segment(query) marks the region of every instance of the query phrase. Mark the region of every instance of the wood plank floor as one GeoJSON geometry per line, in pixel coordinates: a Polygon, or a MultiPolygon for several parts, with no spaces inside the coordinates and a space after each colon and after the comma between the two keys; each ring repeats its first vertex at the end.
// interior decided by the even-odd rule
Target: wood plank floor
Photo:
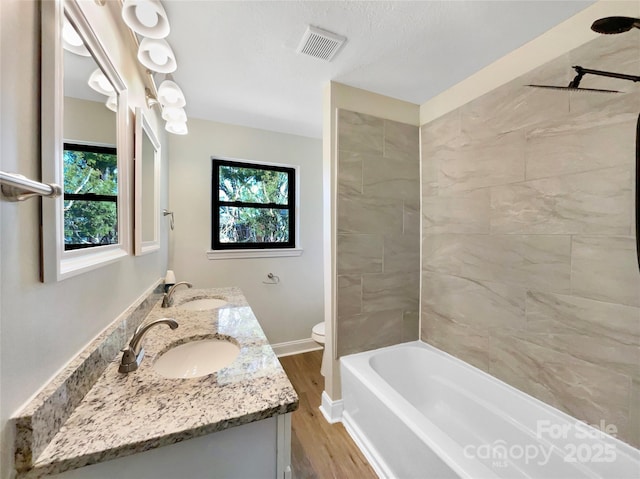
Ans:
{"type": "Polygon", "coordinates": [[[312,352],[279,358],[281,363],[298,394],[300,402],[299,409],[292,414],[292,466],[294,479],[355,479],[377,478],[375,473],[341,424],[328,424],[319,409],[324,380],[320,372],[322,351],[312,352]]]}

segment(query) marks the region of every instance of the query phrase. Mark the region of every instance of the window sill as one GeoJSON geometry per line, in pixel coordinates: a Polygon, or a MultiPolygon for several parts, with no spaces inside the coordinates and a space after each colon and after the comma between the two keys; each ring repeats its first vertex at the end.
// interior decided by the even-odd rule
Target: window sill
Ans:
{"type": "Polygon", "coordinates": [[[208,260],[239,259],[260,258],[283,257],[292,257],[301,256],[303,252],[303,248],[287,248],[285,249],[258,249],[236,250],[209,250],[206,252],[208,260]]]}

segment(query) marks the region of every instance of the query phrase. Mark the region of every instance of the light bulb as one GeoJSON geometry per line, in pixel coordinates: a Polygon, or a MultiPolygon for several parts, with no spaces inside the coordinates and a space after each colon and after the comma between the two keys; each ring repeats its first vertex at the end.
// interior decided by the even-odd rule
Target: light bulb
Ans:
{"type": "Polygon", "coordinates": [[[163,39],[143,38],[139,45],[138,54],[138,59],[142,65],[153,71],[163,73],[172,73],[177,69],[177,65],[174,54],[169,44],[163,39]]]}
{"type": "Polygon", "coordinates": [[[137,33],[147,38],[156,39],[161,39],[167,37],[170,31],[170,28],[167,15],[162,5],[159,0],[125,0],[122,7],[122,16],[127,26],[137,33]]]}
{"type": "Polygon", "coordinates": [[[177,84],[170,80],[164,80],[160,85],[158,89],[158,99],[164,107],[174,107],[181,108],[185,106],[186,102],[183,92],[177,84]]]}
{"type": "Polygon", "coordinates": [[[186,135],[188,132],[186,122],[172,122],[170,121],[166,123],[165,128],[169,133],[171,133],[179,135],[186,135]]]}
{"type": "Polygon", "coordinates": [[[163,119],[169,122],[178,122],[183,123],[187,121],[187,116],[185,111],[183,108],[171,107],[170,106],[163,108],[162,115],[163,119]]]}
{"type": "Polygon", "coordinates": [[[117,96],[114,94],[109,96],[105,104],[106,107],[110,110],[114,112],[117,112],[118,103],[117,96]]]}
{"type": "Polygon", "coordinates": [[[88,57],[91,55],[85,46],[82,39],[76,30],[65,16],[62,33],[62,41],[64,49],[78,55],[88,57]]]}
{"type": "Polygon", "coordinates": [[[98,68],[93,71],[88,80],[88,85],[95,91],[99,93],[104,95],[109,96],[115,93],[114,88],[110,82],[101,70],[98,68]]]}

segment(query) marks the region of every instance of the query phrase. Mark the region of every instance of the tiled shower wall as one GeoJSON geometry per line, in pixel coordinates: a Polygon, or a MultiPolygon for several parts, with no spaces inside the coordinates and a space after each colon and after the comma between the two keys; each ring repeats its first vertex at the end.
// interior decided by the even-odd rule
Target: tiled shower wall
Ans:
{"type": "Polygon", "coordinates": [[[640,447],[640,277],[635,256],[633,207],[635,160],[635,129],[640,107],[640,89],[635,83],[586,75],[580,86],[623,90],[625,94],[573,92],[527,88],[526,84],[567,85],[572,76],[571,65],[640,75],[640,32],[599,38],[499,88],[422,127],[422,193],[423,237],[421,338],[524,391],[592,425],[603,420],[618,427],[618,438],[640,447]]]}
{"type": "Polygon", "coordinates": [[[420,266],[419,255],[419,127],[340,109],[338,116],[338,137],[337,268],[337,350],[339,356],[407,341],[418,339],[419,283],[420,266]]]}

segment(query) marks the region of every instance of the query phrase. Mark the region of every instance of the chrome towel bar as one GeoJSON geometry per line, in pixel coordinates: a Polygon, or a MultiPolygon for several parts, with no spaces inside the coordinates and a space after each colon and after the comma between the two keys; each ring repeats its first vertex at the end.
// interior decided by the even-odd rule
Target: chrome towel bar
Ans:
{"type": "Polygon", "coordinates": [[[0,171],[0,180],[1,190],[4,198],[10,201],[22,201],[35,196],[42,196],[54,198],[62,195],[62,188],[56,184],[47,184],[28,179],[22,175],[12,173],[8,173],[0,171]]]}

